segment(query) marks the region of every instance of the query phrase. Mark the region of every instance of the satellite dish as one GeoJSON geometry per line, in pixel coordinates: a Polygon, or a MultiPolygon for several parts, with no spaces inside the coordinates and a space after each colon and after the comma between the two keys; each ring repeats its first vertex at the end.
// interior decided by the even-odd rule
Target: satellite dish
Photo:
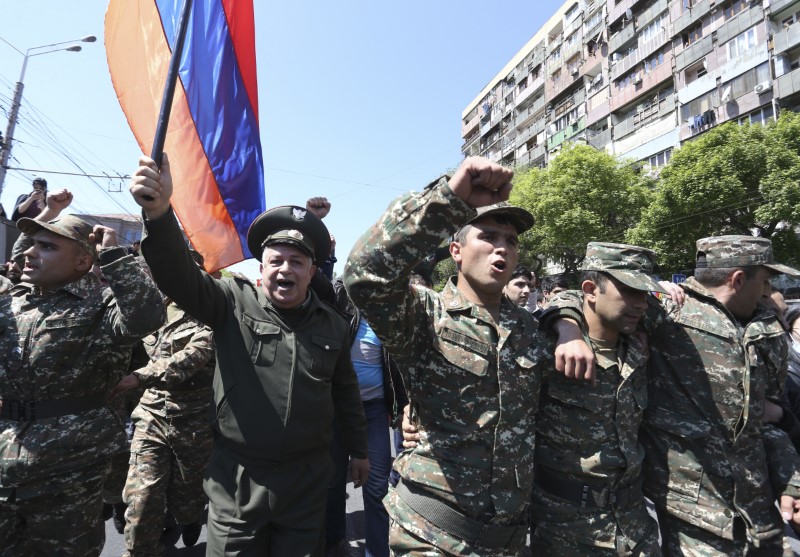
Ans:
{"type": "Polygon", "coordinates": [[[723,92],[721,99],[721,102],[727,102],[730,98],[732,87],[728,86],[723,92]]]}
{"type": "Polygon", "coordinates": [[[631,20],[632,18],[632,11],[629,7],[625,12],[625,16],[626,20],[631,20]]]}

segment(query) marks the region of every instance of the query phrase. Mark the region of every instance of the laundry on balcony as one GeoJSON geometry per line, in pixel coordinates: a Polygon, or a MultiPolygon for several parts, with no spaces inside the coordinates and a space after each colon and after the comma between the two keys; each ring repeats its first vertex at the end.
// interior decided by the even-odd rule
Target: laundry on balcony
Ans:
{"type": "Polygon", "coordinates": [[[712,108],[698,115],[695,115],[688,118],[687,121],[691,129],[696,132],[706,127],[714,125],[716,122],[716,113],[712,108]]]}

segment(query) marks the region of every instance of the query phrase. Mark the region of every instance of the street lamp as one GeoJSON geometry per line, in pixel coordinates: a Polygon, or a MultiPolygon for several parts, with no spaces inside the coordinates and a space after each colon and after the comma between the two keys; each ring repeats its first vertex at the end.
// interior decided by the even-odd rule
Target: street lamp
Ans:
{"type": "Polygon", "coordinates": [[[79,42],[91,43],[97,40],[95,36],[89,35],[77,40],[67,41],[38,46],[30,48],[23,54],[20,50],[7,43],[24,56],[22,68],[19,80],[16,84],[5,135],[1,146],[3,152],[0,156],[0,195],[1,197],[13,143],[13,136],[20,107],[24,85],[24,78],[29,58],[35,56],[61,51],[78,52],[82,50],[81,46],[74,43],[79,42]],[[42,52],[31,52],[50,48],[42,52]]]}

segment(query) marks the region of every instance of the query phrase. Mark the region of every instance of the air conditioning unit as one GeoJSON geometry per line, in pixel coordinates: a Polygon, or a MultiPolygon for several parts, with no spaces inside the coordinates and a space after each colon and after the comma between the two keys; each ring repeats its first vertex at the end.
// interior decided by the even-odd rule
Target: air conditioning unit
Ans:
{"type": "Polygon", "coordinates": [[[642,83],[642,78],[640,75],[636,75],[633,79],[632,83],[635,85],[642,83]]]}
{"type": "Polygon", "coordinates": [[[576,67],[577,68],[572,68],[571,73],[571,75],[576,76],[578,75],[579,71],[580,70],[576,67]]]}
{"type": "Polygon", "coordinates": [[[766,93],[772,89],[772,84],[769,80],[755,85],[754,92],[759,95],[766,93]]]}

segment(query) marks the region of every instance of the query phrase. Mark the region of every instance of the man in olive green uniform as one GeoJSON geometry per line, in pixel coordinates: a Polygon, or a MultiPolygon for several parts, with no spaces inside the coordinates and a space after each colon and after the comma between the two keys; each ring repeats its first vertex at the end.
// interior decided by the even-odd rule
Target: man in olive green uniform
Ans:
{"type": "MultiPolygon", "coordinates": [[[[680,286],[686,296],[684,305],[652,298],[642,323],[650,338],[650,394],[641,438],[647,456],[644,464],[645,494],[655,502],[666,555],[737,556],[770,556],[792,555],[783,534],[784,526],[776,499],[786,519],[793,519],[792,507],[800,493],[800,460],[783,432],[762,424],[765,396],[773,397],[786,372],[772,367],[786,361],[783,329],[773,311],[758,305],[769,277],[780,272],[796,276],[798,271],[774,263],[770,240],[746,236],[721,236],[698,240],[696,274],[680,286]]],[[[575,297],[558,301],[559,315],[580,319],[580,314],[563,306],[577,308],[575,297]]]]}
{"type": "Polygon", "coordinates": [[[47,206],[35,220],[21,218],[16,225],[23,232],[14,248],[25,255],[22,282],[0,298],[0,528],[0,556],[63,555],[86,557],[100,555],[105,539],[101,518],[103,482],[108,471],[109,456],[126,448],[125,432],[119,416],[107,406],[107,396],[126,368],[133,343],[159,327],[164,318],[164,304],[153,282],[117,242],[113,229],[91,225],[72,215],[57,217],[73,198],[66,190],[48,195],[47,206]],[[91,269],[97,257],[110,286],[104,289],[91,269]]]}
{"type": "Polygon", "coordinates": [[[536,524],[531,543],[533,555],[584,556],[660,556],[657,525],[647,511],[642,490],[642,463],[644,451],[638,439],[639,429],[647,403],[647,352],[641,341],[632,334],[647,306],[647,292],[663,290],[649,275],[653,271],[655,255],[651,250],[624,244],[591,242],[582,265],[582,312],[587,325],[588,338],[596,357],[597,373],[595,383],[579,382],[554,372],[546,375],[537,419],[536,464],[531,520],[536,524]]]}
{"type": "Polygon", "coordinates": [[[525,210],[500,203],[508,197],[512,172],[483,158],[467,158],[449,181],[444,178],[428,186],[422,194],[406,194],[391,204],[384,216],[357,242],[345,266],[344,279],[349,295],[397,362],[413,406],[421,437],[418,447],[399,456],[394,466],[402,480],[384,501],[391,518],[390,545],[394,555],[519,555],[527,530],[527,514],[533,473],[534,421],[541,377],[536,364],[545,357],[532,315],[502,294],[518,260],[518,236],[533,225],[533,217],[525,210]],[[447,238],[458,231],[449,250],[458,267],[458,278],[451,278],[442,293],[408,284],[413,268],[447,238]]]}
{"type": "Polygon", "coordinates": [[[194,265],[170,206],[172,184],[166,155],[160,171],[151,159],[143,157],[131,183],[131,193],[144,210],[146,235],[141,248],[158,286],[186,312],[213,329],[217,361],[214,379],[215,427],[217,438],[204,486],[209,499],[208,550],[209,555],[272,555],[278,557],[319,555],[323,547],[323,528],[327,488],[331,473],[329,450],[333,409],[342,425],[343,441],[351,457],[350,467],[356,488],[362,485],[368,474],[366,423],[349,351],[348,323],[333,309],[320,301],[309,285],[316,268],[313,262],[324,262],[330,251],[330,236],[322,221],[302,207],[279,207],[263,213],[252,224],[247,236],[250,252],[262,261],[262,287],[234,278],[214,279],[194,265]]]}
{"type": "MultiPolygon", "coordinates": [[[[113,395],[142,387],[146,389],[132,414],[135,429],[131,446],[130,464],[123,494],[127,510],[125,514],[125,543],[128,557],[164,555],[164,546],[159,542],[163,531],[165,509],[183,528],[183,540],[186,547],[194,545],[200,533],[200,520],[207,500],[202,488],[203,475],[210,457],[213,441],[209,418],[209,406],[212,399],[212,383],[215,366],[213,335],[210,329],[190,317],[174,303],[167,305],[167,323],[153,335],[144,338],[143,345],[151,360],[147,364],[123,378],[114,390],[113,395]]],[[[192,252],[198,265],[202,265],[202,255],[192,252]]]]}

